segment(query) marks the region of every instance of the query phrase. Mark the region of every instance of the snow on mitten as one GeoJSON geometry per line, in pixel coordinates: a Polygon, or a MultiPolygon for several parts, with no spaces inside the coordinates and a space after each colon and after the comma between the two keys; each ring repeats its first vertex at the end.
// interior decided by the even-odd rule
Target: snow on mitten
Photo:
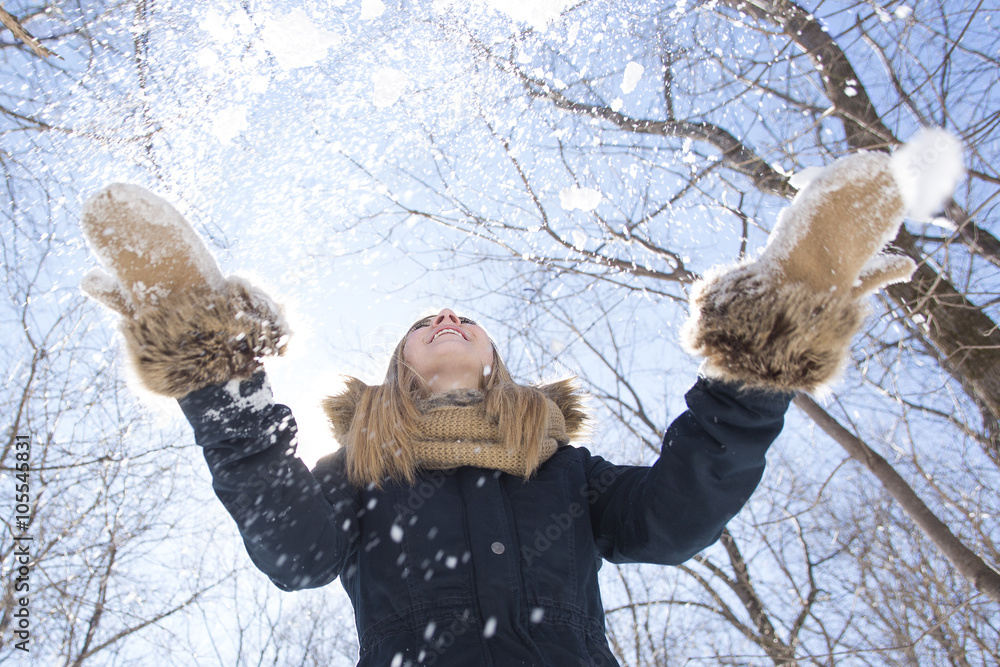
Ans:
{"type": "Polygon", "coordinates": [[[867,314],[864,297],[883,286],[909,279],[916,267],[909,257],[881,254],[881,249],[897,234],[905,213],[926,218],[950,196],[962,173],[960,143],[944,131],[930,129],[892,155],[862,152],[838,160],[818,174],[800,190],[789,207],[782,211],[759,259],[711,270],[694,287],[690,296],[691,314],[681,335],[685,346],[691,353],[704,357],[703,374],[751,386],[787,391],[817,391],[835,380],[845,364],[851,339],[867,314]]]}
{"type": "Polygon", "coordinates": [[[143,385],[156,394],[178,398],[207,385],[248,377],[260,367],[261,357],[282,354],[289,332],[280,307],[265,294],[241,278],[223,276],[211,254],[192,227],[169,203],[138,186],[113,183],[89,198],[84,206],[81,225],[91,250],[108,272],[96,268],[85,276],[80,286],[88,295],[123,316],[121,327],[132,366],[143,385]]]}

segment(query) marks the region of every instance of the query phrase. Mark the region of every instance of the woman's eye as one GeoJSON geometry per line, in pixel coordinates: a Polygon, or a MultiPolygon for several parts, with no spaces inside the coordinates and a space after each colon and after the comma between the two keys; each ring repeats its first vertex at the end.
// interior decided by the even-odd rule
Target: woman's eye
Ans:
{"type": "Polygon", "coordinates": [[[459,321],[463,324],[471,325],[475,325],[478,323],[477,322],[469,318],[465,317],[459,317],[459,321]]]}

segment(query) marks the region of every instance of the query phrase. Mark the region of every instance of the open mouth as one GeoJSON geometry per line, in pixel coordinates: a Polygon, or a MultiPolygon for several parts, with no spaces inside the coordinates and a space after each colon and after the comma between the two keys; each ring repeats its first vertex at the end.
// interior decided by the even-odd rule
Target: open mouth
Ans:
{"type": "Polygon", "coordinates": [[[445,334],[449,334],[458,335],[467,340],[465,336],[460,330],[448,327],[446,327],[435,333],[430,342],[434,341],[440,337],[445,334]]]}

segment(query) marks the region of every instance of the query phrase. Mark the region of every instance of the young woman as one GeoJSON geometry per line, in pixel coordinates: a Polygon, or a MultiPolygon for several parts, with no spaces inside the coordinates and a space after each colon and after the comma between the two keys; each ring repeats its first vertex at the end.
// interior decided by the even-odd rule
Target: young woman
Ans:
{"type": "Polygon", "coordinates": [[[615,465],[571,443],[585,422],[579,394],[568,380],[535,387],[515,383],[483,327],[447,308],[414,324],[392,354],[384,382],[374,387],[350,378],[346,391],[324,403],[341,448],[310,470],[295,456],[296,428],[289,408],[273,402],[260,359],[283,351],[289,333],[277,304],[241,279],[224,277],[193,231],[169,204],[135,186],[111,185],[87,201],[82,225],[93,250],[112,275],[92,271],[83,282],[86,291],[123,315],[122,332],[132,364],[147,389],[178,399],[209,465],[216,493],[235,520],[253,563],[284,591],[322,586],[339,578],[354,605],[362,665],[551,665],[617,665],[607,641],[597,574],[603,561],[679,564],[713,542],[753,492],[794,391],[820,388],[835,376],[864,313],[863,296],[883,284],[908,277],[913,263],[877,253],[901,222],[904,203],[885,155],[861,154],[837,162],[808,187],[785,213],[759,260],[712,273],[694,291],[685,340],[690,349],[706,358],[701,375],[686,396],[688,409],[667,428],[659,460],[649,467],[615,465]]]}
{"type": "Polygon", "coordinates": [[[263,372],[235,385],[211,385],[179,399],[212,471],[216,493],[237,521],[253,562],[283,590],[322,586],[339,577],[354,605],[363,665],[617,665],[605,637],[598,573],[602,561],[679,564],[718,538],[723,527],[748,499],[764,469],[764,452],[779,432],[790,395],[771,392],[741,392],[734,386],[702,379],[687,396],[691,409],[668,429],[663,456],[650,468],[614,465],[569,442],[583,422],[578,397],[567,382],[534,389],[514,384],[482,328],[447,309],[417,323],[395,351],[384,384],[373,388],[351,380],[348,391],[325,404],[342,448],[310,471],[294,455],[295,426],[288,408],[270,403],[263,372]]]}

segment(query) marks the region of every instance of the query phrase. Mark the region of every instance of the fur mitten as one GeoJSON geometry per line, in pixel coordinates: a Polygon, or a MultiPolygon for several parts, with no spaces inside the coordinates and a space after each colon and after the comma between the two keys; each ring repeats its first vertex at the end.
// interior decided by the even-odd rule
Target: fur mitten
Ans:
{"type": "Polygon", "coordinates": [[[281,308],[264,293],[240,278],[225,278],[196,232],[170,204],[136,185],[111,184],[92,196],[84,205],[81,225],[91,250],[110,274],[97,268],[86,275],[80,286],[87,294],[123,316],[121,328],[133,368],[144,386],[155,393],[177,398],[208,385],[248,377],[260,367],[261,357],[282,354],[289,333],[281,308]]]}
{"type": "Polygon", "coordinates": [[[916,266],[909,258],[879,252],[896,234],[905,214],[927,216],[949,196],[962,173],[960,144],[946,132],[930,130],[891,156],[879,153],[859,153],[838,160],[815,176],[781,214],[759,259],[712,270],[694,287],[690,299],[691,315],[681,335],[688,351],[704,357],[703,371],[706,375],[751,386],[787,391],[816,391],[836,379],[846,362],[851,339],[866,315],[864,296],[888,284],[908,280],[916,266]],[[926,192],[933,187],[939,195],[927,200],[926,192]],[[941,162],[951,165],[942,171],[941,162]]]}

